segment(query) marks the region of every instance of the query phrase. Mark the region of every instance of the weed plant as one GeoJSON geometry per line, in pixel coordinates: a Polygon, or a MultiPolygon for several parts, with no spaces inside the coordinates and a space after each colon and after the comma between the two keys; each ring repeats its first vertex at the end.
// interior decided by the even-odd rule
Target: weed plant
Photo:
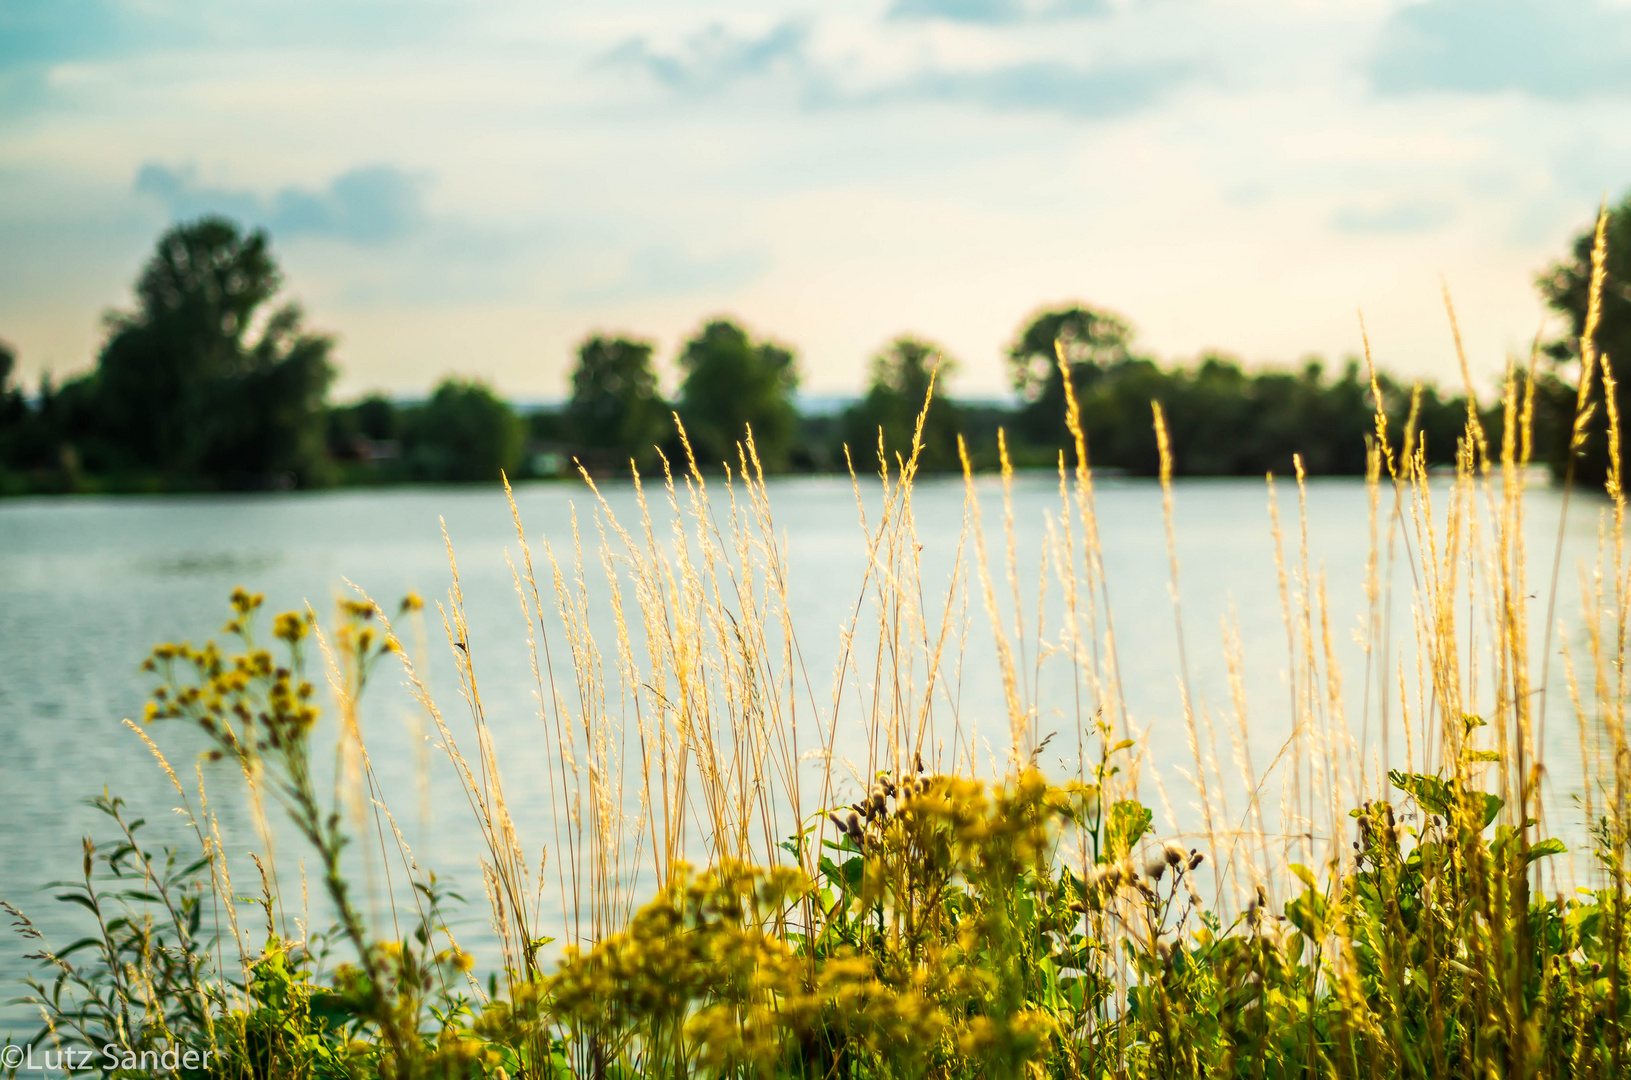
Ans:
{"type": "MultiPolygon", "coordinates": [[[[1003,455],[1003,550],[992,556],[971,469],[954,581],[942,600],[925,586],[912,500],[918,453],[878,462],[879,499],[857,499],[868,559],[828,688],[807,674],[785,559],[750,433],[724,479],[664,470],[655,497],[637,476],[638,516],[621,522],[595,488],[594,542],[534,548],[517,512],[513,568],[551,766],[543,778],[556,811],[539,860],[507,808],[501,752],[488,725],[458,575],[437,610],[470,722],[447,717],[398,635],[421,607],[412,596],[391,614],[363,595],[346,601],[326,631],[311,610],[276,616],[263,643],[260,596],[236,592],[225,645],[157,647],[149,725],[192,724],[241,777],[253,807],[286,815],[309,849],[336,925],[315,935],[285,921],[270,873],[245,914],[201,780],[192,796],[154,741],[138,729],[181,797],[197,848],[154,853],[117,799],[102,799],[111,839],[85,844],[81,879],[60,885],[60,899],[86,909],[93,932],[56,948],[12,908],[40,966],[25,992],[43,1021],[28,1050],[118,1076],[591,1078],[624,1077],[1613,1077],[1627,1075],[1627,848],[1631,835],[1631,750],[1626,741],[1631,584],[1623,477],[1611,471],[1599,565],[1586,579],[1584,628],[1559,636],[1588,785],[1579,806],[1592,840],[1578,853],[1542,828],[1543,724],[1559,568],[1535,582],[1522,535],[1535,384],[1511,368],[1498,446],[1470,409],[1453,482],[1430,485],[1415,418],[1391,431],[1375,380],[1364,714],[1355,738],[1303,521],[1289,542],[1270,499],[1289,661],[1291,737],[1261,774],[1249,762],[1242,657],[1269,644],[1226,635],[1234,712],[1218,723],[1195,707],[1183,645],[1168,444],[1157,407],[1184,727],[1202,829],[1186,837],[1156,835],[1149,793],[1168,799],[1127,716],[1092,477],[1075,401],[1066,400],[1076,465],[1058,459],[1059,506],[1035,584],[1018,580],[1007,455],[1003,455]],[[499,945],[498,968],[481,981],[441,915],[451,896],[402,843],[361,736],[357,704],[382,665],[398,666],[460,778],[485,849],[482,884],[499,945]],[[355,906],[343,851],[371,834],[380,843],[359,854],[404,874],[401,941],[379,935],[355,906]],[[990,650],[1003,677],[1002,753],[980,765],[981,733],[959,704],[958,672],[973,650],[990,650]],[[1044,776],[1039,716],[1066,715],[1075,775],[1044,776]],[[1408,563],[1414,643],[1392,641],[1393,565],[1408,563]],[[320,680],[329,684],[340,738],[334,755],[313,745],[320,680]],[[1038,701],[1042,665],[1068,665],[1073,700],[1038,701]],[[1230,804],[1218,727],[1249,795],[1230,804]]],[[[1597,302],[1586,325],[1574,447],[1602,420],[1620,461],[1612,370],[1592,352],[1597,302]],[[1605,383],[1606,418],[1586,408],[1594,378],[1605,383]]],[[[1601,226],[1592,295],[1603,291],[1601,226]]]]}

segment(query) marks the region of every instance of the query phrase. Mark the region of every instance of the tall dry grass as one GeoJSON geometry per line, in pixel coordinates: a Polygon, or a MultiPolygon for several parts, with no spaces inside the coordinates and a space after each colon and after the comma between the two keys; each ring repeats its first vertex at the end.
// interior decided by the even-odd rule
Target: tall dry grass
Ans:
{"type": "MultiPolygon", "coordinates": [[[[1471,407],[1453,478],[1430,478],[1411,407],[1396,431],[1379,392],[1367,480],[1370,541],[1358,672],[1344,673],[1325,575],[1311,548],[1304,472],[1266,483],[1283,641],[1246,640],[1233,620],[1222,628],[1229,701],[1218,711],[1197,698],[1182,604],[1181,512],[1165,418],[1154,405],[1180,712],[1157,737],[1183,751],[1154,761],[1150,730],[1129,709],[1115,626],[1121,586],[1107,569],[1086,433],[1065,371],[1071,449],[1057,458],[1058,500],[1031,580],[1016,539],[1013,473],[1005,446],[994,505],[964,457],[965,511],[957,536],[921,534],[913,505],[923,417],[910,452],[851,473],[864,563],[830,672],[809,669],[788,554],[751,434],[718,473],[694,459],[633,482],[637,513],[625,520],[585,473],[589,512],[560,537],[531,534],[512,495],[512,574],[548,762],[549,824],[540,836],[510,813],[504,748],[489,723],[452,544],[450,589],[434,608],[456,668],[464,719],[433,693],[384,610],[366,598],[348,601],[336,630],[314,635],[338,707],[343,807],[319,807],[299,707],[281,746],[262,719],[208,728],[260,798],[282,801],[323,859],[324,886],[357,959],[339,974],[352,1042],[283,1072],[553,1076],[701,1072],[791,1075],[1621,1075],[1626,1045],[1627,653],[1631,589],[1622,476],[1610,473],[1597,563],[1582,576],[1583,627],[1558,625],[1562,532],[1546,574],[1532,573],[1524,510],[1535,392],[1527,371],[1508,365],[1498,446],[1471,407]],[[356,723],[358,702],[381,663],[398,664],[461,782],[484,847],[483,884],[499,946],[498,973],[483,987],[439,917],[437,887],[403,842],[356,723]],[[1591,842],[1566,859],[1543,809],[1553,642],[1560,649],[1586,786],[1579,808],[1591,842]],[[339,861],[343,822],[371,847],[389,893],[414,898],[387,934],[364,928],[339,861]],[[1266,762],[1255,760],[1246,661],[1283,648],[1288,736],[1266,762]],[[996,668],[1003,714],[970,716],[961,689],[965,667],[996,668]],[[1042,777],[1043,716],[1072,744],[1073,775],[1042,777]],[[1193,805],[1191,832],[1151,829],[1152,802],[1175,824],[1174,798],[1193,805]],[[929,544],[953,549],[950,582],[930,580],[922,553],[929,544]],[[1295,484],[1297,514],[1283,520],[1276,486],[1295,484]]],[[[260,662],[166,646],[166,685],[186,686],[172,666],[191,664],[206,692],[164,697],[154,715],[194,719],[252,693],[296,695],[313,614],[275,626],[294,673],[260,662]]],[[[240,928],[212,817],[191,812],[237,957],[216,959],[247,987],[209,998],[237,1021],[243,1054],[270,998],[254,990],[270,955],[300,958],[269,883],[263,899],[273,946],[256,951],[240,928]]],[[[1612,368],[1593,352],[1604,251],[1600,221],[1573,443],[1588,438],[1594,380],[1605,386],[1612,462],[1620,459],[1612,368]]]]}

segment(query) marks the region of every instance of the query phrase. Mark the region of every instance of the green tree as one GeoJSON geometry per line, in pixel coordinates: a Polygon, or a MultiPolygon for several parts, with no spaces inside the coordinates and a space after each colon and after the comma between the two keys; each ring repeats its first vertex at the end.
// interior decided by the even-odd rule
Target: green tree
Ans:
{"type": "Polygon", "coordinates": [[[579,447],[617,457],[620,467],[632,460],[643,471],[655,462],[657,446],[672,428],[669,408],[658,392],[657,377],[652,361],[653,345],[624,337],[610,338],[596,334],[580,345],[577,365],[572,375],[572,392],[566,410],[569,435],[579,447]]]}
{"type": "Polygon", "coordinates": [[[728,461],[734,468],[738,460],[737,445],[751,428],[759,458],[767,472],[787,469],[797,435],[798,417],[791,397],[799,382],[794,357],[789,350],[770,342],[754,343],[743,329],[726,319],[709,322],[687,345],[679,360],[685,375],[680,391],[679,410],[699,463],[705,467],[728,461]]]}
{"type": "MultiPolygon", "coordinates": [[[[1536,443],[1545,448],[1555,474],[1565,472],[1578,390],[1578,364],[1588,307],[1595,223],[1578,234],[1568,257],[1550,266],[1539,278],[1538,285],[1548,304],[1568,320],[1568,335],[1547,345],[1548,368],[1537,375],[1536,443]]],[[[1594,340],[1599,357],[1609,364],[1617,385],[1617,406],[1623,423],[1631,419],[1631,195],[1609,211],[1606,223],[1606,260],[1599,321],[1594,340]]],[[[1594,407],[1586,445],[1576,464],[1576,475],[1583,483],[1604,484],[1608,469],[1607,419],[1600,376],[1594,379],[1589,399],[1594,407]]],[[[1631,437],[1622,437],[1622,447],[1631,446],[1631,437]]]]}
{"type": "Polygon", "coordinates": [[[498,482],[501,471],[514,474],[520,461],[524,437],[524,423],[511,407],[482,382],[449,378],[440,383],[427,403],[409,413],[404,422],[404,455],[409,473],[418,479],[440,482],[498,482]]]}
{"type": "Polygon", "coordinates": [[[1070,439],[1066,422],[1066,398],[1056,348],[1063,351],[1077,396],[1080,400],[1108,370],[1131,360],[1132,329],[1125,319],[1113,313],[1077,304],[1040,312],[1029,321],[1010,348],[1008,359],[1011,381],[1022,400],[1017,426],[1021,435],[1034,444],[1049,447],[1067,447],[1070,439]]]}
{"type": "Polygon", "coordinates": [[[6,342],[0,339],[0,468],[15,466],[24,427],[29,418],[27,403],[21,389],[12,383],[16,362],[15,350],[6,342]]]}
{"type": "Polygon", "coordinates": [[[889,344],[873,361],[871,385],[864,399],[844,411],[842,430],[856,468],[868,470],[876,455],[880,429],[883,437],[884,451],[892,467],[910,456],[918,418],[928,401],[928,412],[924,419],[919,467],[923,472],[960,469],[957,438],[960,427],[960,409],[945,395],[946,380],[958,367],[937,345],[905,334],[889,344]],[[933,375],[933,399],[928,399],[933,375]]]}
{"type": "Polygon", "coordinates": [[[327,440],[331,456],[341,461],[358,456],[362,440],[380,442],[400,439],[400,412],[391,399],[378,392],[349,403],[330,407],[327,413],[327,440]]]}
{"type": "Polygon", "coordinates": [[[324,456],[324,397],[334,375],[331,338],[303,330],[301,308],[290,302],[267,312],[283,281],[264,231],[243,232],[226,218],[209,217],[172,227],[162,237],[136,285],[137,310],[107,316],[110,335],[98,358],[94,389],[103,432],[121,463],[176,474],[209,478],[228,485],[255,485],[276,474],[290,474],[305,482],[321,467],[324,456]]]}

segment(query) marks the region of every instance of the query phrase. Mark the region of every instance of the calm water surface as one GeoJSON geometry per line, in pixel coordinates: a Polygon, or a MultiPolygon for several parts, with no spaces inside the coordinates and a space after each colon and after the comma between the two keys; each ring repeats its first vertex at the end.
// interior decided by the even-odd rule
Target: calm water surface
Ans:
{"type": "MultiPolygon", "coordinates": [[[[177,498],[92,498],[0,501],[0,788],[7,812],[0,822],[0,895],[30,912],[51,938],[63,942],[78,924],[43,886],[77,869],[80,837],[98,823],[84,802],[105,788],[127,800],[158,837],[183,840],[170,784],[120,719],[140,715],[148,684],[137,668],[152,643],[218,635],[230,590],[240,584],[265,593],[272,611],[311,603],[325,616],[349,579],[387,603],[412,588],[432,600],[450,583],[441,521],[457,550],[486,710],[501,749],[513,809],[530,848],[548,839],[547,747],[540,733],[519,605],[504,554],[516,541],[503,495],[491,490],[399,488],[379,491],[177,498]]],[[[1245,643],[1252,760],[1267,763],[1289,734],[1286,649],[1264,484],[1253,480],[1179,483],[1178,520],[1186,642],[1195,697],[1215,713],[1230,707],[1220,624],[1232,611],[1245,643]]],[[[1098,506],[1124,679],[1134,727],[1145,731],[1181,828],[1193,817],[1189,788],[1175,770],[1190,759],[1179,703],[1176,650],[1159,489],[1150,483],[1100,481],[1098,506]]],[[[837,656],[838,629],[855,605],[866,557],[849,482],[798,478],[772,483],[771,501],[791,562],[791,603],[808,668],[820,692],[837,656]]],[[[478,837],[450,766],[413,743],[413,705],[392,674],[371,694],[366,720],[372,757],[422,866],[437,868],[479,901],[478,837]],[[428,798],[420,796],[420,761],[429,759],[428,798]]],[[[1332,626],[1354,729],[1360,731],[1365,661],[1352,639],[1366,606],[1362,580],[1370,540],[1368,497],[1361,482],[1310,482],[1307,523],[1313,559],[1326,575],[1332,626]]],[[[960,481],[929,481],[915,495],[928,589],[950,581],[965,495],[960,481]]],[[[1059,504],[1055,477],[1019,477],[1013,515],[1029,605],[1034,602],[1037,553],[1059,504]]],[[[959,715],[977,723],[1001,756],[1003,696],[988,646],[973,644],[962,668],[959,715]]],[[[581,487],[561,483],[517,490],[528,534],[568,546],[573,505],[587,515],[593,500],[581,487]]],[[[1551,804],[1565,821],[1580,777],[1573,721],[1554,678],[1551,804]]],[[[1578,566],[1595,548],[1599,504],[1581,499],[1570,514],[1559,613],[1574,633],[1578,566]]],[[[256,847],[245,801],[223,766],[204,766],[230,851],[256,847]]],[[[1553,490],[1531,489],[1528,520],[1539,592],[1544,594],[1560,500],[1553,490]]],[[[1040,727],[1073,737],[1073,689],[1057,667],[1039,683],[1040,727]]],[[[428,644],[432,685],[450,715],[461,716],[445,643],[434,631],[428,644]]],[[[161,726],[152,732],[174,761],[190,773],[201,745],[186,730],[161,726]]],[[[13,934],[0,935],[0,998],[12,997],[24,950],[13,934]]],[[[997,485],[982,484],[989,548],[1002,551],[997,485]]],[[[461,917],[466,944],[487,944],[484,915],[474,906],[461,917]]],[[[970,607],[970,642],[989,642],[983,605],[970,607]]],[[[607,495],[617,512],[633,516],[632,492],[612,487],[607,495]]],[[[1409,571],[1400,568],[1399,628],[1407,628],[1409,571]]],[[[1295,494],[1281,487],[1281,512],[1295,525],[1295,494]]]]}

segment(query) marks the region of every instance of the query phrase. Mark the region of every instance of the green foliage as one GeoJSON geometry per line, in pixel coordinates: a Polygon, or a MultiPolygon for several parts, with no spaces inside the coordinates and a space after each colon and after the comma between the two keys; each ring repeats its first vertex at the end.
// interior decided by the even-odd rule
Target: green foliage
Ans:
{"type": "MultiPolygon", "coordinates": [[[[1537,381],[1537,446],[1548,458],[1555,473],[1562,476],[1568,464],[1578,389],[1578,368],[1564,367],[1580,361],[1580,342],[1586,327],[1591,286],[1595,223],[1578,233],[1567,256],[1540,274],[1537,284],[1548,305],[1567,320],[1567,334],[1547,344],[1544,355],[1552,362],[1537,381]]],[[[1608,364],[1617,385],[1616,402],[1622,418],[1631,414],[1631,287],[1631,199],[1631,194],[1608,210],[1605,226],[1606,256],[1599,322],[1593,340],[1601,362],[1608,364]]],[[[1575,457],[1576,475],[1581,481],[1600,486],[1606,481],[1609,461],[1607,412],[1601,380],[1594,380],[1586,401],[1591,411],[1586,440],[1575,457]]]]}
{"type": "Polygon", "coordinates": [[[498,482],[501,471],[513,474],[519,466],[524,439],[524,423],[507,404],[482,382],[445,378],[425,404],[411,411],[403,420],[403,452],[408,473],[412,478],[437,482],[498,482]]]}
{"type": "Polygon", "coordinates": [[[375,441],[398,440],[401,435],[402,419],[401,412],[390,398],[380,394],[371,394],[349,404],[331,407],[328,412],[329,440],[331,454],[342,455],[350,450],[348,443],[360,438],[375,441]]]}
{"type": "MultiPolygon", "coordinates": [[[[166,231],[136,285],[136,310],[112,315],[96,371],[59,385],[44,377],[32,398],[0,376],[0,492],[186,489],[415,481],[488,482],[502,469],[513,476],[566,472],[574,455],[596,472],[619,473],[631,459],[644,471],[655,469],[658,451],[684,463],[647,343],[625,335],[593,335],[580,345],[566,407],[513,420],[503,402],[482,384],[449,379],[423,407],[398,408],[381,395],[326,409],[333,341],[303,329],[297,306],[272,307],[282,281],[266,235],[213,216],[166,231]]],[[[1158,469],[1150,403],[1163,404],[1179,475],[1291,473],[1295,454],[1308,474],[1364,474],[1364,439],[1372,427],[1367,378],[1350,361],[1333,380],[1316,360],[1297,370],[1247,371],[1233,358],[1210,353],[1187,365],[1162,364],[1136,350],[1132,324],[1114,313],[1077,303],[1046,310],[1027,321],[1007,354],[1019,404],[955,402],[945,392],[946,365],[924,423],[921,470],[958,470],[957,435],[962,434],[979,469],[997,465],[999,429],[1016,465],[1049,468],[1075,445],[1065,423],[1064,353],[1093,464],[1147,476],[1158,469]]],[[[677,357],[682,383],[677,404],[699,463],[738,465],[737,445],[750,428],[764,469],[846,470],[846,459],[870,472],[882,430],[886,460],[906,457],[939,348],[921,338],[901,337],[876,357],[865,397],[838,415],[799,417],[792,400],[799,379],[792,351],[722,319],[708,322],[677,357]]],[[[1379,377],[1390,422],[1401,432],[1412,411],[1431,464],[1451,463],[1465,416],[1465,399],[1401,385],[1379,377]]],[[[1537,381],[1536,440],[1561,469],[1574,390],[1554,370],[1537,381]]],[[[1590,238],[1542,281],[1543,292],[1578,324],[1582,318],[1590,238]]],[[[1611,287],[1598,340],[1614,353],[1627,301],[1611,287]]],[[[1600,480],[1606,452],[1600,430],[1592,429],[1582,476],[1600,480]]],[[[1496,439],[1503,416],[1497,406],[1481,416],[1496,439]]],[[[1625,228],[1623,206],[1609,224],[1616,239],[1625,228]]],[[[1550,354],[1567,360],[1575,346],[1562,340],[1550,354]]],[[[1609,279],[1622,278],[1623,255],[1613,255],[1609,279]]]]}
{"type": "Polygon", "coordinates": [[[23,440],[26,436],[30,412],[25,396],[13,380],[16,362],[16,352],[6,341],[0,340],[0,465],[19,459],[23,440]]]}
{"type": "Polygon", "coordinates": [[[945,394],[946,381],[958,367],[937,345],[908,335],[897,338],[873,360],[871,384],[865,398],[845,411],[841,426],[844,443],[849,446],[856,469],[865,471],[876,457],[881,434],[883,459],[892,469],[911,456],[919,418],[928,402],[928,410],[923,419],[918,467],[920,471],[957,471],[961,469],[957,440],[961,424],[960,409],[945,394]]]}
{"type": "Polygon", "coordinates": [[[1024,403],[1016,424],[1021,437],[1039,446],[1066,447],[1071,439],[1065,423],[1066,395],[1059,357],[1061,353],[1072,377],[1072,384],[1079,401],[1109,369],[1120,369],[1132,361],[1132,327],[1115,313],[1078,305],[1040,312],[1024,328],[1009,350],[1008,360],[1011,382],[1024,403]]]}
{"type": "MultiPolygon", "coordinates": [[[[1158,472],[1158,450],[1151,422],[1151,402],[1160,402],[1166,415],[1175,474],[1209,476],[1291,474],[1296,454],[1309,474],[1364,475],[1367,436],[1374,430],[1375,412],[1367,377],[1353,360],[1332,381],[1319,360],[1307,360],[1300,371],[1246,371],[1236,358],[1208,352],[1193,366],[1163,366],[1135,352],[1131,325],[1119,316],[1079,305],[1042,312],[1023,328],[1009,353],[1010,375],[1023,401],[1013,422],[1020,441],[1041,452],[1040,463],[1073,443],[1066,425],[1066,388],[1057,357],[1062,352],[1069,371],[1092,464],[1149,476],[1158,472]]],[[[1414,392],[1383,375],[1377,378],[1391,423],[1401,432],[1414,408],[1414,429],[1422,434],[1430,464],[1452,463],[1466,419],[1465,397],[1443,398],[1430,384],[1414,392]]],[[[1492,439],[1498,440],[1502,417],[1498,407],[1481,416],[1492,439]]]]}
{"type": "Polygon", "coordinates": [[[128,819],[123,801],[105,794],[92,804],[113,823],[114,836],[100,843],[85,839],[79,880],[52,882],[58,902],[84,909],[90,932],[66,945],[50,948],[28,918],[9,904],[3,905],[24,937],[36,947],[29,957],[45,968],[46,980],[30,974],[23,980],[28,992],[22,1001],[42,1010],[49,1023],[27,1044],[41,1049],[56,1040],[101,1054],[106,1046],[139,1054],[170,1043],[201,1050],[217,1045],[216,1025],[229,1005],[220,984],[210,978],[220,915],[209,880],[210,858],[185,855],[175,847],[153,855],[142,841],[143,819],[128,819]]]}
{"type": "Polygon", "coordinates": [[[783,471],[789,466],[797,429],[797,417],[791,397],[799,382],[794,357],[788,349],[768,341],[754,343],[744,329],[724,319],[709,322],[686,346],[679,359],[684,376],[680,389],[679,410],[698,463],[706,469],[725,463],[736,469],[740,460],[737,448],[751,432],[759,460],[767,471],[783,471]]]}
{"type": "Polygon", "coordinates": [[[653,467],[658,445],[665,442],[673,427],[669,407],[658,393],[657,376],[652,363],[653,348],[649,343],[624,337],[609,338],[595,334],[580,346],[571,384],[571,396],[565,412],[570,438],[580,447],[614,458],[621,469],[631,461],[643,471],[653,467]]]}
{"type": "MultiPolygon", "coordinates": [[[[1471,769],[1490,753],[1466,745],[1449,775],[1389,774],[1410,809],[1375,800],[1355,809],[1353,855],[1320,867],[1289,866],[1292,888],[1276,913],[1267,882],[1235,913],[1209,906],[1198,880],[1205,854],[1149,838],[1153,812],[1110,786],[1132,741],[1115,739],[1102,720],[1091,733],[1100,751],[1085,781],[1056,786],[1028,767],[998,785],[913,768],[877,774],[859,802],[828,811],[838,837],[814,843],[814,822],[780,845],[789,862],[761,867],[726,858],[702,872],[678,864],[649,901],[587,948],[566,947],[553,972],[510,970],[480,999],[460,987],[471,960],[447,935],[440,911],[452,896],[433,875],[414,881],[418,925],[405,941],[381,941],[368,934],[341,870],[342,814],[318,800],[310,734],[318,720],[304,658],[314,630],[309,615],[286,613],[273,620],[271,646],[258,644],[259,597],[237,591],[227,629],[237,647],[159,645],[147,665],[158,678],[148,720],[188,723],[278,799],[317,857],[339,924],[333,933],[295,942],[278,935],[271,881],[253,903],[265,912],[264,945],[224,972],[222,929],[241,901],[222,890],[220,850],[200,833],[202,856],[150,855],[116,798],[96,803],[117,827],[112,841],[84,845],[81,880],[57,884],[59,900],[83,909],[91,932],[66,946],[32,953],[50,979],[27,978],[28,998],[46,1020],[29,1045],[147,1053],[175,1047],[213,1051],[215,1064],[179,1076],[588,1078],[652,1076],[875,1077],[1335,1077],[1615,1075],[1628,1046],[1624,890],[1531,898],[1529,867],[1566,846],[1530,833],[1535,823],[1497,824],[1504,801],[1473,786],[1471,769]],[[329,964],[336,943],[353,958],[329,964]]],[[[328,639],[342,700],[354,708],[378,663],[401,648],[380,611],[368,602],[348,602],[328,639]]],[[[1597,859],[1616,876],[1625,844],[1604,819],[1597,859]]],[[[25,936],[40,937],[22,913],[8,908],[25,936]]]]}
{"type": "Polygon", "coordinates": [[[329,360],[332,339],[303,330],[300,307],[292,303],[267,310],[283,282],[264,231],[245,233],[225,218],[208,217],[172,228],[161,237],[136,286],[137,310],[108,315],[109,337],[100,354],[90,390],[107,463],[206,477],[230,486],[255,485],[282,474],[308,481],[323,461],[322,401],[335,372],[329,360]]]}

